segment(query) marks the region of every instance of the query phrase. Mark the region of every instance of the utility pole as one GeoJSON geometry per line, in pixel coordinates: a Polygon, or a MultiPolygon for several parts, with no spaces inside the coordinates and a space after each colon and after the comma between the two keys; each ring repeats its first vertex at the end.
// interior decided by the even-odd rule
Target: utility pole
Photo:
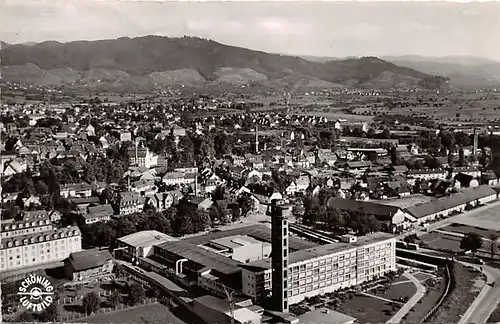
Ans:
{"type": "Polygon", "coordinates": [[[235,324],[234,311],[234,301],[233,296],[234,292],[233,291],[229,292],[225,285],[224,287],[223,285],[224,289],[224,290],[226,294],[228,302],[229,301],[231,316],[231,324],[235,324]]]}

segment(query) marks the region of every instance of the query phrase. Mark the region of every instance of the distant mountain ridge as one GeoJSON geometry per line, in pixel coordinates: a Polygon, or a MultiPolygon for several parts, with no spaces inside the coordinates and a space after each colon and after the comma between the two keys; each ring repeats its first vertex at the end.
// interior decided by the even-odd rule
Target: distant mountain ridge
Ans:
{"type": "Polygon", "coordinates": [[[445,84],[446,78],[432,76],[406,67],[401,67],[375,57],[368,57],[326,62],[312,62],[297,56],[273,54],[220,44],[215,41],[193,37],[171,38],[156,36],[93,41],[78,41],[66,43],[51,41],[27,45],[10,45],[0,51],[3,67],[3,77],[7,80],[51,84],[91,85],[97,83],[131,86],[138,84],[142,86],[178,84],[194,85],[205,84],[264,84],[271,87],[293,86],[298,83],[307,86],[332,87],[346,86],[361,87],[412,87],[439,88],[445,84]]]}
{"type": "Polygon", "coordinates": [[[500,62],[478,57],[456,56],[442,57],[403,56],[392,56],[382,58],[397,65],[406,67],[430,74],[435,75],[441,75],[450,78],[452,84],[463,86],[476,86],[495,87],[500,86],[500,62]]]}
{"type": "MultiPolygon", "coordinates": [[[[449,78],[451,85],[469,87],[493,87],[500,86],[500,62],[480,57],[461,56],[430,57],[415,55],[405,55],[403,56],[382,56],[381,59],[399,66],[405,67],[431,75],[442,76],[449,78]]],[[[343,58],[307,56],[300,56],[307,60],[315,62],[326,62],[331,60],[336,61],[343,60],[343,58]]]]}

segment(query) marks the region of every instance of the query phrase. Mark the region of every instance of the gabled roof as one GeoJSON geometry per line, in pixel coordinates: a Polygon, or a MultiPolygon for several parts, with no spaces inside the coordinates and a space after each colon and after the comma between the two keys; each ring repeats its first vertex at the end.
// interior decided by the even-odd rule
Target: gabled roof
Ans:
{"type": "Polygon", "coordinates": [[[69,257],[69,261],[73,267],[74,271],[81,271],[98,267],[100,267],[108,261],[113,259],[112,254],[107,250],[103,250],[94,249],[90,250],[86,250],[78,252],[71,253],[69,257]]]}
{"type": "Polygon", "coordinates": [[[400,209],[399,207],[379,204],[371,202],[361,201],[331,197],[327,203],[328,207],[333,208],[337,208],[341,210],[346,210],[356,212],[360,212],[364,214],[371,214],[375,216],[380,219],[391,220],[392,218],[400,209]]]}
{"type": "Polygon", "coordinates": [[[439,198],[425,203],[418,204],[414,206],[406,208],[406,211],[416,218],[419,218],[438,213],[455,207],[461,205],[473,202],[479,199],[489,196],[496,195],[496,193],[493,189],[485,185],[477,187],[465,189],[459,193],[453,195],[448,197],[439,198]]]}

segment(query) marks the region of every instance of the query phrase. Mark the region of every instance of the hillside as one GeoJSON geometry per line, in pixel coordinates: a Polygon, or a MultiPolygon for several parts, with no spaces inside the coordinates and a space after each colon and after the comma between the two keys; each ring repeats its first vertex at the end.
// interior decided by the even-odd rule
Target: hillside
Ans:
{"type": "Polygon", "coordinates": [[[121,84],[133,86],[137,83],[146,87],[151,84],[164,85],[179,83],[190,85],[204,83],[223,83],[236,84],[263,83],[282,88],[284,83],[288,86],[295,86],[297,82],[309,85],[337,85],[361,87],[379,87],[378,79],[382,78],[381,87],[408,86],[415,86],[435,88],[444,85],[444,78],[437,78],[405,67],[401,67],[374,57],[323,62],[313,62],[297,57],[273,54],[220,44],[214,41],[191,37],[171,38],[156,36],[144,37],[94,41],[80,41],[65,43],[51,41],[30,45],[12,45],[0,51],[3,65],[7,67],[4,71],[3,78],[14,81],[29,80],[34,75],[36,82],[55,82],[54,84],[83,84],[89,86],[96,82],[101,83],[121,84]]]}
{"type": "Polygon", "coordinates": [[[472,57],[432,57],[410,56],[402,56],[398,57],[384,57],[385,60],[393,63],[399,66],[405,67],[429,74],[436,75],[441,75],[450,78],[450,82],[454,85],[459,86],[500,86],[500,62],[498,62],[482,58],[472,57]]]}

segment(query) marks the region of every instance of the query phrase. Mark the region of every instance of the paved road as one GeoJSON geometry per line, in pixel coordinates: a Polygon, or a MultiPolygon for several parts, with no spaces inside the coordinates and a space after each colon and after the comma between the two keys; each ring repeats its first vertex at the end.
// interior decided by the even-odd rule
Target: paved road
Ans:
{"type": "Polygon", "coordinates": [[[412,281],[417,288],[416,292],[410,299],[391,319],[386,322],[389,323],[400,323],[400,322],[406,314],[410,312],[413,307],[419,302],[421,298],[423,298],[426,292],[426,288],[422,284],[413,274],[406,272],[404,275],[412,281]]]}
{"type": "Polygon", "coordinates": [[[490,315],[495,309],[500,301],[500,269],[499,269],[484,265],[480,266],[481,265],[470,264],[462,262],[463,264],[475,267],[479,270],[482,268],[487,277],[488,283],[495,282],[494,288],[487,284],[484,286],[479,294],[464,314],[458,324],[475,323],[486,323],[490,315]]]}

